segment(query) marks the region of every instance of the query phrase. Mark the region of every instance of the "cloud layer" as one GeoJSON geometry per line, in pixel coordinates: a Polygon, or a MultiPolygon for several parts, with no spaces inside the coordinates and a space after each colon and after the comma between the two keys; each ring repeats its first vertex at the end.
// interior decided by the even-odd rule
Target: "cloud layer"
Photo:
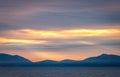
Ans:
{"type": "Polygon", "coordinates": [[[65,58],[80,59],[102,53],[109,53],[120,54],[119,44],[120,38],[120,6],[120,0],[0,0],[0,52],[2,53],[19,54],[29,58],[35,61],[35,60],[42,59],[56,59],[54,60],[60,59],[58,60],[65,58]],[[28,52],[31,55],[27,55],[28,52]],[[35,58],[32,57],[34,54],[35,58]],[[53,58],[53,55],[57,55],[55,56],[53,58]]]}

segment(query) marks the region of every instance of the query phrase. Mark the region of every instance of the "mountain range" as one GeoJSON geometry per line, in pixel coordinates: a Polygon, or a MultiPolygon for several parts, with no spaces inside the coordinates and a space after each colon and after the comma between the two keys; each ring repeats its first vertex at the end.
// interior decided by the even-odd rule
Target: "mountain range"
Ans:
{"type": "Polygon", "coordinates": [[[23,57],[16,55],[2,54],[0,54],[0,66],[120,66],[120,56],[111,54],[102,54],[98,56],[92,57],[87,58],[83,60],[72,60],[68,59],[60,61],[48,60],[41,61],[37,62],[32,62],[29,60],[23,57]]]}

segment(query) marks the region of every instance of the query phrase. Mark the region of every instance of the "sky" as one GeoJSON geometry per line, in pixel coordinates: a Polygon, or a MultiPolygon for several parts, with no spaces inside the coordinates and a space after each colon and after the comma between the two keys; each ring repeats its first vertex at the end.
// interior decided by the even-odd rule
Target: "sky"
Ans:
{"type": "Polygon", "coordinates": [[[48,59],[55,60],[71,59],[76,60],[80,60],[84,59],[88,57],[99,55],[104,53],[109,54],[115,54],[120,55],[120,0],[0,0],[0,53],[3,53],[15,55],[19,55],[31,60],[32,61],[39,61],[48,59]]]}

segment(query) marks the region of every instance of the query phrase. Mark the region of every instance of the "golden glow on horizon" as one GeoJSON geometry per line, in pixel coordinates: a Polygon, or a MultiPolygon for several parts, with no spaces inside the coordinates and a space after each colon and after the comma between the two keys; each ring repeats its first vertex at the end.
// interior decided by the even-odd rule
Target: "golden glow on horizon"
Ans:
{"type": "MultiPolygon", "coordinates": [[[[78,60],[82,60],[82,59],[86,58],[86,56],[82,56],[74,55],[64,54],[53,52],[33,52],[32,54],[36,56],[38,58],[32,58],[31,60],[34,62],[44,60],[53,60],[58,61],[66,59],[78,60]]],[[[29,55],[29,57],[30,57],[30,56],[29,55]]]]}
{"type": "MultiPolygon", "coordinates": [[[[79,54],[67,53],[56,52],[42,51],[31,51],[27,52],[27,51],[22,52],[16,51],[18,52],[12,51],[5,53],[7,54],[14,55],[18,55],[26,58],[27,59],[28,59],[34,62],[45,60],[49,60],[47,59],[52,60],[58,61],[66,59],[79,60],[81,60],[86,58],[91,55],[85,55],[87,54],[83,55],[79,54]]],[[[5,51],[1,52],[4,53],[4,52],[5,51]]]]}

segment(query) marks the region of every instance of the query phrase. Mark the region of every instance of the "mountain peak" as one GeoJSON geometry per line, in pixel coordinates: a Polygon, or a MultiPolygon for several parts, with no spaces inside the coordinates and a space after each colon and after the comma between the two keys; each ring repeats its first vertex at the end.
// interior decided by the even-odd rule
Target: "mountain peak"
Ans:
{"type": "Polygon", "coordinates": [[[6,56],[11,56],[13,55],[2,53],[0,53],[0,56],[3,56],[1,55],[6,56]]]}
{"type": "Polygon", "coordinates": [[[61,60],[60,63],[70,63],[77,62],[75,60],[67,59],[63,60],[61,60]]]}
{"type": "Polygon", "coordinates": [[[12,57],[16,56],[17,57],[22,57],[18,55],[13,55],[2,53],[0,53],[0,56],[7,56],[12,57]]]}
{"type": "Polygon", "coordinates": [[[0,63],[3,64],[8,64],[21,63],[25,63],[32,62],[27,59],[23,57],[17,55],[13,55],[5,54],[1,53],[0,56],[0,63]]]}
{"type": "Polygon", "coordinates": [[[73,61],[70,59],[63,59],[65,60],[60,60],[63,61],[73,61]]]}
{"type": "Polygon", "coordinates": [[[55,62],[57,61],[51,60],[42,60],[45,62],[55,62]]]}
{"type": "Polygon", "coordinates": [[[117,57],[119,55],[111,54],[102,54],[99,56],[97,57],[105,57],[112,56],[116,56],[117,57]]]}
{"type": "Polygon", "coordinates": [[[103,54],[100,55],[102,56],[106,56],[110,54],[107,54],[103,53],[103,54]]]}

